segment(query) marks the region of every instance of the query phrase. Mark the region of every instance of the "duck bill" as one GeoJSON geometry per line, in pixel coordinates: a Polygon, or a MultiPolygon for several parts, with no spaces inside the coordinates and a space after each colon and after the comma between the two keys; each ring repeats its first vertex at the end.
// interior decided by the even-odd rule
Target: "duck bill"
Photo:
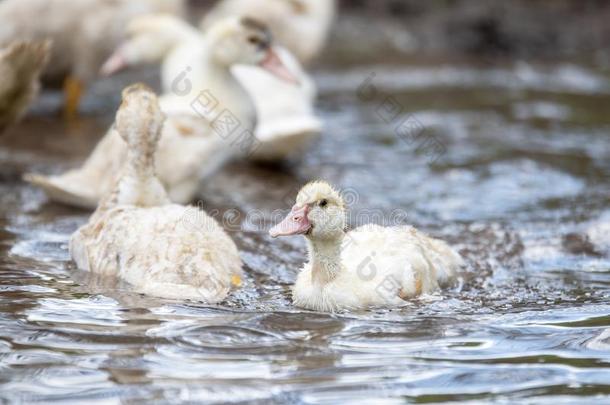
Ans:
{"type": "Polygon", "coordinates": [[[128,64],[127,59],[123,56],[122,47],[114,52],[106,61],[102,66],[100,70],[100,75],[107,77],[111,76],[127,68],[128,64]]]}
{"type": "Polygon", "coordinates": [[[307,216],[308,212],[308,206],[306,205],[302,207],[294,207],[284,220],[271,229],[269,233],[271,237],[276,238],[281,236],[304,235],[311,229],[311,224],[307,216]]]}
{"type": "Polygon", "coordinates": [[[267,51],[265,59],[258,65],[279,79],[292,84],[296,85],[300,84],[299,80],[285,65],[275,50],[271,46],[267,51]]]}

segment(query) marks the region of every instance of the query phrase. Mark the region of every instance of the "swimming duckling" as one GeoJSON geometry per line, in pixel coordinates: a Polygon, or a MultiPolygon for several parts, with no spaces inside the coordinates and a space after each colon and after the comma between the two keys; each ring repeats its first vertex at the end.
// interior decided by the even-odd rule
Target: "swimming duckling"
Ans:
{"type": "Polygon", "coordinates": [[[214,219],[198,208],[172,204],[162,184],[155,174],[155,158],[157,146],[165,119],[154,93],[143,85],[134,85],[124,90],[122,104],[116,116],[116,129],[128,147],[126,162],[112,192],[106,196],[88,222],[73,234],[70,241],[70,253],[79,269],[121,278],[131,284],[136,292],[164,298],[197,300],[212,304],[222,301],[229,293],[233,285],[239,285],[242,269],[242,264],[235,244],[214,219]]]}
{"type": "Polygon", "coordinates": [[[368,224],[346,233],[346,213],[344,200],[338,192],[326,182],[318,181],[305,185],[297,195],[296,203],[287,217],[269,231],[272,237],[296,235],[304,235],[308,244],[309,259],[299,274],[293,289],[293,299],[296,306],[321,311],[333,312],[343,310],[354,310],[375,307],[390,307],[403,305],[405,300],[423,294],[432,292],[453,282],[462,263],[461,257],[443,241],[431,238],[411,226],[387,227],[368,224]]]}

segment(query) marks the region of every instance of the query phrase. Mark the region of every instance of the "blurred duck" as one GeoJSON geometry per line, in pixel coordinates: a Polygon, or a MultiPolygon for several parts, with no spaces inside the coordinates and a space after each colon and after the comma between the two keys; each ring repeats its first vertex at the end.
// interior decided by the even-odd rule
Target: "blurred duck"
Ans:
{"type": "Polygon", "coordinates": [[[462,262],[461,257],[444,242],[430,237],[410,226],[388,228],[375,225],[367,225],[345,233],[346,219],[345,204],[340,194],[326,182],[312,182],[302,188],[296,197],[296,203],[285,220],[270,230],[271,237],[298,235],[304,235],[308,243],[309,260],[299,274],[293,289],[293,299],[296,306],[321,311],[335,311],[397,306],[404,304],[404,300],[431,292],[455,280],[457,271],[462,262]]]}
{"type": "MultiPolygon", "coordinates": [[[[170,41],[165,42],[172,55],[178,55],[176,62],[186,74],[192,65],[192,77],[180,77],[179,90],[160,99],[161,108],[168,116],[159,145],[157,173],[165,186],[172,201],[179,203],[190,203],[195,196],[200,180],[212,172],[232,154],[228,142],[241,150],[249,150],[253,138],[248,132],[252,127],[255,114],[251,100],[230,71],[232,65],[239,64],[258,65],[278,76],[286,78],[288,73],[276,56],[269,41],[269,34],[265,27],[249,19],[234,17],[219,22],[206,33],[203,44],[197,40],[198,47],[194,48],[187,45],[177,47],[170,41]],[[229,124],[225,121],[228,112],[232,115],[229,124]],[[182,60],[183,53],[189,54],[190,59],[182,60]],[[225,114],[224,118],[213,119],[221,113],[225,114]],[[240,127],[234,128],[235,122],[240,127]]],[[[58,176],[25,175],[26,180],[43,188],[51,200],[93,209],[102,196],[109,192],[125,158],[125,146],[116,131],[111,129],[100,142],[82,167],[58,176]]],[[[155,35],[142,35],[133,48],[129,46],[123,47],[121,53],[111,58],[110,65],[129,60],[138,51],[152,58],[159,50],[151,45],[161,43],[155,35]]],[[[179,20],[163,18],[162,31],[179,20]]],[[[171,75],[164,74],[164,80],[171,81],[171,75]]],[[[187,37],[192,33],[187,31],[183,33],[187,37]]]]}
{"type": "Polygon", "coordinates": [[[0,98],[0,133],[9,126],[21,118],[39,92],[40,85],[39,80],[41,72],[47,63],[50,46],[49,41],[41,42],[16,42],[0,50],[0,98]]]}
{"type": "Polygon", "coordinates": [[[203,18],[201,25],[204,30],[216,21],[230,15],[238,15],[251,17],[261,21],[269,26],[279,45],[286,48],[296,56],[301,63],[309,63],[320,53],[326,42],[335,14],[336,7],[335,0],[222,0],[203,18]]]}
{"type": "Polygon", "coordinates": [[[183,13],[185,0],[5,0],[0,2],[0,46],[16,40],[52,40],[53,44],[50,61],[43,74],[43,83],[53,85],[58,84],[63,85],[65,95],[64,110],[67,117],[75,117],[84,87],[97,76],[100,66],[122,40],[125,26],[130,19],[136,16],[153,12],[183,13]]]}
{"type": "Polygon", "coordinates": [[[296,157],[301,154],[320,136],[322,129],[322,122],[315,116],[314,107],[317,91],[312,79],[305,72],[293,55],[283,48],[278,48],[277,53],[282,63],[299,82],[291,83],[277,78],[258,68],[250,66],[234,66],[233,72],[253,99],[256,108],[257,120],[255,135],[259,143],[257,147],[249,157],[255,160],[264,161],[274,161],[296,157]]]}
{"type": "MultiPolygon", "coordinates": [[[[320,134],[322,124],[314,115],[313,108],[316,92],[314,83],[305,73],[297,60],[286,50],[275,47],[274,59],[270,59],[267,67],[275,67],[275,76],[257,66],[240,65],[232,67],[232,71],[253,100],[256,112],[256,126],[255,133],[257,144],[248,156],[257,160],[276,160],[298,155],[320,134]],[[282,65],[286,70],[277,70],[282,65]]],[[[182,96],[180,89],[184,84],[177,79],[188,80],[194,88],[205,89],[217,82],[216,75],[204,62],[200,55],[205,46],[205,36],[184,22],[171,16],[156,15],[136,18],[128,26],[128,40],[122,44],[102,68],[102,74],[109,75],[127,67],[148,63],[161,63],[163,91],[167,94],[163,97],[162,108],[167,112],[192,111],[191,100],[182,96]]],[[[249,129],[254,125],[254,113],[232,109],[232,113],[249,129]]],[[[233,108],[251,106],[238,102],[232,102],[233,108]]],[[[213,96],[219,93],[221,89],[211,88],[209,93],[213,96]]],[[[261,45],[272,40],[268,36],[261,45]]],[[[211,121],[216,117],[210,116],[211,121]]]]}
{"type": "Polygon", "coordinates": [[[236,246],[215,220],[197,208],[172,204],[161,183],[155,174],[155,153],[165,118],[153,92],[142,85],[135,85],[124,90],[122,104],[116,116],[116,129],[128,147],[126,162],[111,194],[106,196],[87,224],[78,229],[72,236],[70,242],[70,252],[79,269],[121,278],[131,284],[136,292],[169,299],[190,299],[213,303],[221,301],[229,294],[232,285],[239,285],[242,271],[242,264],[236,246]]]}

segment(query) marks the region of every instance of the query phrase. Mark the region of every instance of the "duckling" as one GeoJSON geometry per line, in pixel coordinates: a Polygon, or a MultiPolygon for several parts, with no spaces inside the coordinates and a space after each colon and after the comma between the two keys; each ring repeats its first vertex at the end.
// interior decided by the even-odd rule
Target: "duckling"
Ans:
{"type": "Polygon", "coordinates": [[[101,65],[123,38],[124,27],[129,20],[135,16],[154,12],[164,12],[182,14],[185,6],[185,0],[8,0],[0,1],[0,45],[17,40],[53,40],[53,45],[49,62],[43,74],[43,84],[48,85],[63,84],[64,94],[64,113],[67,118],[72,118],[76,115],[81,96],[87,83],[91,82],[97,75],[101,65]]]}
{"type": "Polygon", "coordinates": [[[33,42],[14,42],[7,47],[0,50],[0,85],[0,134],[6,128],[20,119],[37,95],[40,87],[39,78],[48,60],[50,45],[49,41],[33,42]]]}
{"type": "MultiPolygon", "coordinates": [[[[260,145],[247,157],[257,160],[278,160],[292,157],[300,153],[320,135],[322,124],[313,112],[313,106],[316,96],[316,89],[312,79],[308,76],[294,56],[284,49],[275,47],[273,58],[270,58],[265,70],[258,66],[242,65],[232,67],[232,72],[253,100],[256,112],[256,128],[254,134],[260,145]],[[274,74],[269,74],[269,70],[273,70],[274,74]]],[[[205,46],[205,37],[186,23],[171,16],[153,15],[140,17],[131,21],[127,29],[128,38],[107,61],[102,68],[103,74],[109,75],[128,67],[152,63],[161,63],[162,88],[166,95],[163,99],[163,107],[165,112],[185,110],[189,111],[190,105],[179,104],[185,98],[172,96],[176,91],[176,79],[185,75],[185,68],[188,68],[186,78],[198,87],[202,87],[204,83],[215,83],[210,78],[209,70],[198,56],[205,46]]],[[[238,114],[242,120],[245,114],[238,114]]]]}
{"type": "Polygon", "coordinates": [[[202,19],[201,26],[204,30],[216,21],[229,15],[238,15],[252,17],[268,25],[276,38],[278,44],[286,48],[297,57],[301,63],[308,64],[320,53],[326,42],[336,11],[336,0],[225,0],[220,2],[202,19]]]}
{"type": "Polygon", "coordinates": [[[136,292],[168,299],[188,299],[214,303],[222,301],[229,293],[233,284],[238,284],[242,273],[242,264],[236,246],[215,220],[196,208],[172,204],[161,182],[155,175],[155,154],[165,119],[154,92],[143,85],[133,85],[123,91],[122,104],[116,116],[116,130],[127,145],[127,156],[125,164],[112,192],[106,196],[88,222],[73,234],[70,241],[70,254],[79,269],[120,278],[129,283],[136,292]]]}
{"type": "MultiPolygon", "coordinates": [[[[200,180],[210,175],[237,150],[244,153],[258,146],[251,131],[255,116],[254,107],[246,92],[231,73],[231,66],[238,64],[258,65],[277,75],[283,75],[285,70],[282,64],[276,60],[267,29],[263,26],[246,18],[232,17],[219,22],[206,33],[204,45],[194,49],[187,44],[185,49],[192,51],[192,77],[181,77],[180,91],[160,97],[161,108],[168,116],[159,145],[158,158],[158,174],[173,202],[190,203],[196,194],[200,180]],[[195,72],[203,72],[199,77],[195,72]]],[[[112,128],[98,144],[83,166],[58,176],[26,175],[25,180],[43,189],[52,201],[94,209],[101,197],[109,192],[125,158],[125,146],[118,134],[112,128]]],[[[144,52],[149,52],[144,44],[151,44],[156,41],[142,40],[137,48],[144,52]]],[[[165,28],[176,22],[163,18],[165,28]]],[[[174,52],[183,52],[181,46],[174,52]]],[[[182,65],[187,74],[188,66],[182,65]]]]}
{"type": "Polygon", "coordinates": [[[391,307],[403,305],[406,299],[434,291],[453,282],[462,263],[461,257],[443,241],[431,238],[411,226],[387,227],[368,224],[346,233],[346,211],[344,201],[339,193],[327,182],[317,181],[305,185],[298,193],[294,207],[285,219],[269,231],[272,237],[296,235],[304,235],[308,244],[309,259],[299,274],[293,289],[293,299],[296,306],[319,311],[334,312],[344,310],[355,310],[379,307],[391,307]]]}

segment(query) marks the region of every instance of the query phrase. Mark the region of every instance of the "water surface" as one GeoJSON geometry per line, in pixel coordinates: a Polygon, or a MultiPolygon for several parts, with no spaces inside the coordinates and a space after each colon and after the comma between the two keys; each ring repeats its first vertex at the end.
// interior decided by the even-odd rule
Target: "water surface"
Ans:
{"type": "Polygon", "coordinates": [[[243,288],[218,307],[164,300],[132,294],[126,284],[77,271],[68,259],[67,242],[71,233],[87,220],[89,213],[48,203],[41,192],[19,182],[24,170],[59,172],[80,163],[111,121],[118,83],[102,84],[84,105],[91,117],[67,126],[51,114],[57,97],[45,96],[31,117],[4,137],[0,151],[0,399],[5,402],[145,403],[196,402],[340,404],[471,402],[600,403],[610,400],[610,237],[606,232],[610,222],[610,80],[602,71],[572,63],[545,65],[522,63],[502,65],[443,61],[420,65],[406,63],[318,69],[315,76],[320,86],[319,112],[326,124],[323,138],[297,162],[272,168],[235,162],[202,186],[202,206],[223,221],[241,249],[247,272],[243,288]],[[296,309],[291,305],[290,286],[306,256],[302,239],[271,240],[265,233],[275,210],[287,210],[301,183],[320,177],[339,185],[349,197],[352,225],[361,225],[366,212],[375,212],[374,220],[385,223],[410,223],[453,244],[468,261],[457,287],[408,302],[404,308],[331,315],[296,309]],[[407,120],[417,132],[399,131],[407,120]]]}

